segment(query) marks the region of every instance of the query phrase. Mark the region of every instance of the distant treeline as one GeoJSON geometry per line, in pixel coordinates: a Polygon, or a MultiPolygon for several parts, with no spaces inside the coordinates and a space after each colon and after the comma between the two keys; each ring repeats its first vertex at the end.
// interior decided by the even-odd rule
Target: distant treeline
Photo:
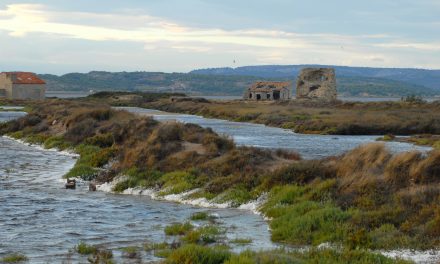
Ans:
{"type": "MultiPolygon", "coordinates": [[[[182,73],[138,72],[110,72],[95,71],[88,73],[72,73],[60,76],[46,74],[40,75],[47,83],[48,90],[53,91],[138,91],[161,92],[172,92],[189,94],[218,95],[242,95],[244,89],[257,80],[289,80],[293,82],[292,88],[294,94],[295,77],[273,77],[229,75],[182,73]]],[[[339,94],[347,96],[406,96],[410,95],[427,96],[431,96],[440,95],[440,90],[410,83],[374,77],[356,76],[352,77],[348,76],[338,76],[338,86],[339,94]]]]}

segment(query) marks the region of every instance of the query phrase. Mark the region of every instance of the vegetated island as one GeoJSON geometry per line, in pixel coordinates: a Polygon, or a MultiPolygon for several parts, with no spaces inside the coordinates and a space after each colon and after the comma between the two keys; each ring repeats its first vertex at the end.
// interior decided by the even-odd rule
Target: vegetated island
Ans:
{"type": "MultiPolygon", "coordinates": [[[[214,202],[228,202],[233,206],[238,206],[267,194],[267,199],[259,210],[269,219],[272,240],[290,246],[312,246],[309,250],[300,251],[280,250],[265,252],[245,252],[238,254],[201,238],[202,234],[216,232],[196,229],[184,223],[166,228],[165,233],[177,237],[179,242],[172,246],[154,246],[167,263],[315,263],[319,260],[334,263],[407,263],[406,261],[387,258],[370,250],[405,249],[433,249],[439,247],[440,221],[439,208],[440,192],[440,151],[435,150],[425,155],[418,152],[411,152],[392,155],[382,144],[376,143],[359,147],[343,155],[319,160],[303,160],[295,153],[236,146],[230,139],[219,136],[210,129],[195,125],[170,122],[160,123],[148,117],[140,117],[127,112],[112,109],[106,101],[91,98],[84,100],[47,100],[43,102],[21,102],[29,107],[29,115],[0,125],[0,134],[40,144],[47,148],[73,149],[81,155],[75,166],[65,177],[77,177],[98,182],[111,181],[120,177],[113,189],[117,193],[133,187],[158,189],[160,195],[175,194],[196,190],[188,194],[189,198],[205,198],[214,202]],[[327,242],[329,247],[316,247],[327,242]]],[[[103,260],[105,252],[93,250],[85,252],[103,260]]],[[[133,100],[152,101],[150,95],[136,95],[133,100]]],[[[88,248],[87,244],[78,248],[88,248]]]]}

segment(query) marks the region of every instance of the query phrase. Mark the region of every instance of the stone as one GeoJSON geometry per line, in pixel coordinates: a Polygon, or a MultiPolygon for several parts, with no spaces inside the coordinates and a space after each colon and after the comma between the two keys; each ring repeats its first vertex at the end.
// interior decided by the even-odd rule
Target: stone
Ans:
{"type": "Polygon", "coordinates": [[[65,185],[65,188],[68,189],[75,189],[76,187],[76,181],[75,179],[69,180],[71,179],[67,179],[67,181],[65,185]]]}
{"type": "Polygon", "coordinates": [[[284,100],[289,100],[291,96],[291,92],[292,84],[291,82],[276,82],[260,81],[256,82],[250,87],[245,90],[243,97],[244,100],[254,100],[258,101],[263,100],[263,101],[267,100],[271,101],[284,100]]]}
{"type": "Polygon", "coordinates": [[[297,80],[297,88],[296,99],[320,99],[330,101],[336,100],[337,98],[336,77],[334,68],[304,68],[300,73],[297,80]]]}

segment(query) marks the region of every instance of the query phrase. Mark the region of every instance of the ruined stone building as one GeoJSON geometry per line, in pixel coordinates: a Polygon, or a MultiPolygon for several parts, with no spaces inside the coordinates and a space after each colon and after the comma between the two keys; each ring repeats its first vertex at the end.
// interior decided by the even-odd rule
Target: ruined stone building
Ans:
{"type": "Polygon", "coordinates": [[[336,79],[335,72],[334,68],[304,68],[300,73],[297,80],[297,88],[296,99],[319,99],[331,101],[337,99],[336,79]]]}
{"type": "Polygon", "coordinates": [[[292,83],[288,82],[267,82],[261,81],[254,83],[250,88],[246,89],[243,97],[246,100],[289,100],[291,97],[291,89],[292,83]]]}
{"type": "Polygon", "coordinates": [[[39,78],[36,74],[28,72],[4,72],[0,74],[0,97],[5,97],[9,99],[34,99],[36,100],[45,98],[46,84],[43,80],[39,78]]]}

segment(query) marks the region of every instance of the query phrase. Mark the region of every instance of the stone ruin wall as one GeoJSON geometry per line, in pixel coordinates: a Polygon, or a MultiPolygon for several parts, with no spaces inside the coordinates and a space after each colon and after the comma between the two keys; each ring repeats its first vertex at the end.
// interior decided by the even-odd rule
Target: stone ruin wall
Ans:
{"type": "Polygon", "coordinates": [[[333,68],[304,68],[300,73],[297,80],[297,90],[296,99],[320,99],[325,100],[332,101],[337,99],[336,78],[335,71],[333,68]]]}

